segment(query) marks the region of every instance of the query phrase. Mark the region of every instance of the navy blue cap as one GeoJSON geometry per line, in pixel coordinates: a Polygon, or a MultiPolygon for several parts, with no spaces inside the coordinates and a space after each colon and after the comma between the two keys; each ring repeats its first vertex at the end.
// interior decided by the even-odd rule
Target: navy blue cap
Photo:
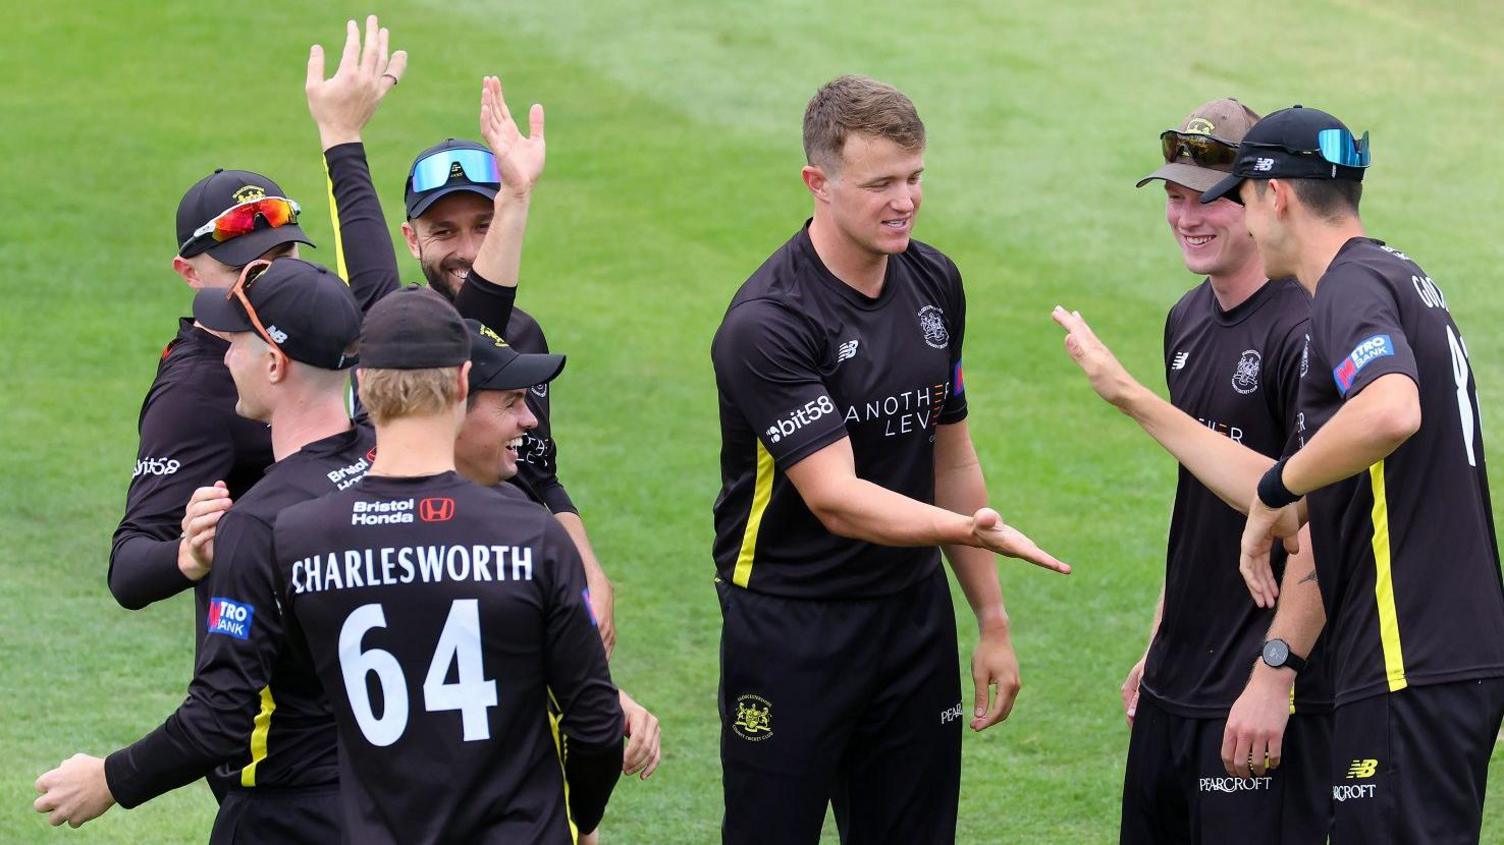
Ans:
{"type": "MultiPolygon", "coordinates": [[[[248,283],[244,291],[264,329],[289,358],[320,369],[344,370],[357,364],[356,347],[361,331],[361,310],[347,284],[328,268],[299,259],[285,257],[276,259],[248,283]]],[[[194,296],[193,318],[207,328],[223,332],[255,332],[255,328],[240,299],[219,288],[203,288],[194,296]]]]}
{"type": "Polygon", "coordinates": [[[1340,165],[1327,160],[1320,153],[1319,135],[1323,130],[1338,129],[1350,132],[1345,124],[1334,116],[1321,110],[1296,105],[1270,114],[1257,122],[1241,141],[1238,156],[1231,173],[1201,195],[1200,203],[1207,204],[1224,197],[1240,203],[1239,186],[1246,179],[1272,179],[1276,178],[1362,181],[1366,168],[1340,165]]]}

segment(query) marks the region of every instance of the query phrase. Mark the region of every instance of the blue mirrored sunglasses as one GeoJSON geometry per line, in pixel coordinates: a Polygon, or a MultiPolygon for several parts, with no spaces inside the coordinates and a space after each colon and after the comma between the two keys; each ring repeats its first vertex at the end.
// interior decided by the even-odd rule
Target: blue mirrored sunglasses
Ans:
{"type": "Polygon", "coordinates": [[[1321,130],[1317,136],[1319,152],[1323,159],[1331,163],[1347,167],[1364,168],[1371,164],[1371,152],[1367,130],[1360,139],[1356,139],[1347,129],[1333,128],[1321,130]]]}
{"type": "Polygon", "coordinates": [[[494,155],[488,151],[469,149],[454,149],[440,151],[426,157],[415,164],[411,179],[411,190],[417,194],[444,186],[452,178],[460,173],[471,183],[499,185],[501,180],[494,155]]]}

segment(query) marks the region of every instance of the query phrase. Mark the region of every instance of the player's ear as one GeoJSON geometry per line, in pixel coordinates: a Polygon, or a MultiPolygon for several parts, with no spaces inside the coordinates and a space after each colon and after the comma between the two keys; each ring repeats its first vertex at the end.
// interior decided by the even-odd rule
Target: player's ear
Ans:
{"type": "Polygon", "coordinates": [[[1280,179],[1269,179],[1266,189],[1271,195],[1270,199],[1271,209],[1277,217],[1289,214],[1292,191],[1289,183],[1280,179]]]}
{"type": "Polygon", "coordinates": [[[463,405],[467,402],[469,394],[469,375],[473,364],[469,361],[465,361],[458,369],[458,380],[457,400],[459,404],[463,405]]]}
{"type": "Polygon", "coordinates": [[[801,173],[802,179],[810,193],[818,200],[829,202],[829,180],[823,169],[818,166],[810,164],[803,167],[801,173]]]}
{"type": "Polygon", "coordinates": [[[179,255],[173,258],[171,264],[172,270],[181,277],[190,288],[196,290],[203,286],[196,269],[188,260],[179,255]]]}
{"type": "Polygon", "coordinates": [[[417,233],[411,221],[407,221],[402,224],[401,230],[410,253],[413,258],[418,259],[420,256],[417,233]]]}

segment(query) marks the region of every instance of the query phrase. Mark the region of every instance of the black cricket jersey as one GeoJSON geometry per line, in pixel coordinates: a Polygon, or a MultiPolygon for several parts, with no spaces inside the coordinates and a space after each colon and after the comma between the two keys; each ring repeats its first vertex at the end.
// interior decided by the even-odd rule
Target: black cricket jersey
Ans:
{"type": "MultiPolygon", "coordinates": [[[[177,335],[164,350],[140,413],[137,459],[123,518],[114,533],[108,575],[109,589],[122,606],[136,610],[195,586],[176,566],[182,519],[193,490],[223,480],[235,500],[247,491],[274,460],[267,424],[239,417],[234,410],[238,393],[222,360],[229,343],[193,325],[192,318],[181,318],[177,335]]],[[[340,269],[364,311],[398,285],[396,256],[383,219],[361,143],[332,146],[324,155],[337,213],[335,239],[340,269]]],[[[207,597],[198,591],[198,627],[202,631],[207,597]]]]}
{"type": "Polygon", "coordinates": [[[1409,257],[1371,238],[1353,238],[1343,245],[1317,285],[1313,308],[1310,366],[1300,392],[1299,446],[1308,441],[1347,401],[1381,376],[1399,372],[1419,385],[1422,427],[1393,453],[1360,474],[1308,494],[1309,517],[1326,614],[1337,704],[1420,685],[1504,676],[1504,602],[1475,383],[1464,340],[1438,285],[1409,257]]]}
{"type": "Polygon", "coordinates": [[[337,784],[336,738],[332,713],[301,640],[290,636],[278,600],[271,534],[276,517],[285,507],[349,488],[365,475],[375,457],[375,437],[369,428],[353,427],[346,432],[316,441],[269,467],[262,480],[222,517],[215,537],[215,566],[206,579],[209,611],[196,670],[184,703],[153,733],[106,758],[106,777],[112,793],[121,805],[129,808],[211,773],[219,785],[229,788],[278,788],[337,784]]]}
{"type": "Polygon", "coordinates": [[[478,842],[570,843],[570,810],[583,831],[594,829],[621,769],[623,716],[589,606],[583,567],[570,537],[546,509],[450,473],[408,478],[370,476],[346,491],[283,510],[274,531],[283,610],[304,636],[335,712],[340,738],[340,779],[348,840],[363,843],[478,842]],[[549,698],[558,704],[559,723],[550,720],[549,698]]]}
{"type": "Polygon", "coordinates": [[[837,598],[887,595],[906,588],[933,572],[941,558],[937,547],[895,548],[836,536],[825,529],[784,473],[801,459],[844,437],[850,437],[857,476],[924,503],[935,501],[934,440],[937,425],[963,421],[967,410],[960,366],[966,303],[956,264],[933,247],[912,239],[905,253],[889,256],[883,289],[877,298],[866,297],[833,275],[816,254],[805,225],[746,281],[732,300],[712,344],[722,435],[721,464],[722,488],[714,506],[716,567],[719,579],[754,591],[796,598],[837,598]]]}
{"type": "MultiPolygon", "coordinates": [[[[1167,544],[1164,605],[1160,624],[1149,651],[1140,687],[1166,711],[1189,718],[1223,718],[1242,692],[1252,664],[1258,657],[1273,614],[1254,605],[1238,567],[1244,518],[1181,465],[1167,544]]],[[[1167,315],[1164,340],[1165,376],[1172,404],[1214,431],[1263,455],[1279,457],[1295,430],[1300,373],[1306,362],[1311,298],[1294,278],[1269,281],[1232,309],[1223,311],[1208,280],[1186,293],[1167,315]]],[[[1296,682],[1296,710],[1330,710],[1330,688],[1317,653],[1296,682]]],[[[1278,578],[1283,571],[1286,556],[1280,547],[1272,560],[1278,578]]]]}

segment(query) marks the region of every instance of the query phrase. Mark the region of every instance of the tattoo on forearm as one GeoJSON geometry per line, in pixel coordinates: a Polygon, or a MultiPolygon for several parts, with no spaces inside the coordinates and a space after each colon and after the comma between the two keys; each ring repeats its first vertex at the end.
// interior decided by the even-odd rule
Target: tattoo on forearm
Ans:
{"type": "Polygon", "coordinates": [[[1300,579],[1297,583],[1301,584],[1309,582],[1317,582],[1317,572],[1313,567],[1313,570],[1307,575],[1300,579]]]}

